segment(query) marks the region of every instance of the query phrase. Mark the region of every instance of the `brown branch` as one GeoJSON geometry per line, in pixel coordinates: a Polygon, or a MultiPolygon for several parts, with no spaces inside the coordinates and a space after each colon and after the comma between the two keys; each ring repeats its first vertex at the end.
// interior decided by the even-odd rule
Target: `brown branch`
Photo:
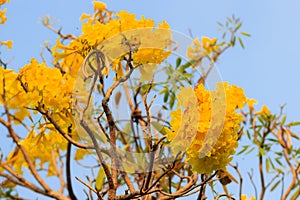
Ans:
{"type": "Polygon", "coordinates": [[[110,189],[113,189],[114,187],[114,185],[111,173],[110,174],[109,168],[106,163],[102,155],[99,144],[98,143],[93,132],[92,131],[83,119],[82,121],[81,119],[80,124],[85,130],[89,135],[94,145],[95,149],[96,152],[100,162],[103,168],[105,173],[108,180],[109,185],[110,189]]]}
{"type": "MultiPolygon", "coordinates": [[[[91,187],[91,186],[87,184],[82,180],[79,178],[75,176],[75,179],[81,183],[88,188],[89,188],[89,190],[95,193],[95,195],[96,193],[98,197],[101,197],[95,189],[91,187]]],[[[101,199],[103,198],[99,198],[101,199]]]]}
{"type": "Polygon", "coordinates": [[[263,166],[263,159],[261,154],[259,154],[259,169],[261,184],[261,189],[260,200],[263,200],[265,192],[265,188],[266,190],[265,185],[264,177],[263,166]]]}
{"type": "Polygon", "coordinates": [[[55,30],[57,29],[55,29],[47,23],[43,23],[44,26],[58,35],[63,39],[65,40],[66,39],[71,39],[76,40],[77,38],[71,34],[64,35],[61,33],[61,29],[55,30]]]}
{"type": "Polygon", "coordinates": [[[88,149],[94,149],[94,146],[91,144],[82,144],[76,141],[60,127],[52,117],[49,111],[48,110],[46,111],[39,107],[37,107],[36,110],[38,111],[48,119],[49,121],[62,136],[71,143],[75,146],[79,148],[88,149]]]}
{"type": "Polygon", "coordinates": [[[13,178],[9,176],[2,173],[0,173],[3,177],[4,176],[14,183],[27,188],[33,191],[43,195],[53,197],[57,199],[63,199],[67,200],[68,198],[65,197],[61,194],[51,190],[44,190],[35,185],[26,179],[22,176],[18,174],[12,169],[8,166],[4,164],[0,163],[1,166],[13,176],[19,180],[16,180],[13,178]]]}
{"type": "Polygon", "coordinates": [[[132,99],[131,101],[130,93],[128,88],[128,84],[125,82],[124,81],[123,86],[125,93],[126,98],[128,102],[129,108],[130,106],[131,111],[134,111],[135,107],[133,104],[132,99]]]}
{"type": "Polygon", "coordinates": [[[217,176],[215,175],[219,172],[218,171],[217,169],[213,174],[203,181],[202,180],[200,190],[197,200],[202,200],[203,195],[204,191],[204,188],[206,184],[207,183],[215,176],[217,176]]]}
{"type": "Polygon", "coordinates": [[[26,150],[23,146],[19,144],[19,138],[12,126],[10,117],[9,108],[8,108],[5,96],[6,96],[5,83],[5,76],[3,79],[3,104],[6,116],[7,116],[7,125],[6,127],[9,133],[13,140],[13,141],[21,151],[28,166],[29,170],[33,176],[42,187],[43,187],[47,194],[47,196],[50,196],[59,199],[67,199],[60,193],[58,193],[51,189],[49,185],[44,181],[37,171],[34,165],[34,163],[31,159],[26,150]]]}
{"type": "Polygon", "coordinates": [[[183,195],[189,192],[194,185],[198,179],[198,173],[195,172],[190,178],[189,176],[189,182],[182,188],[171,194],[161,191],[159,192],[164,195],[166,196],[161,198],[159,199],[161,200],[170,199],[170,197],[173,198],[181,197],[183,195]]]}
{"type": "Polygon", "coordinates": [[[290,168],[290,169],[292,173],[292,180],[289,186],[283,195],[284,196],[280,199],[284,200],[287,199],[290,193],[293,189],[296,184],[297,184],[296,182],[298,178],[298,175],[293,165],[290,161],[288,154],[288,146],[287,142],[284,138],[284,133],[282,130],[281,133],[282,139],[284,143],[284,147],[282,144],[283,150],[283,154],[286,162],[290,168]]]}
{"type": "MultiPolygon", "coordinates": [[[[17,185],[18,185],[29,188],[30,190],[31,185],[27,185],[27,181],[26,183],[17,179],[14,177],[4,173],[0,172],[0,176],[6,178],[7,180],[8,181],[9,181],[17,185]]],[[[2,164],[0,162],[0,165],[4,168],[2,164]]],[[[3,187],[1,183],[0,185],[2,187],[3,187]]],[[[38,188],[37,185],[36,187],[38,188]]],[[[41,189],[40,191],[42,191],[41,189]]]]}
{"type": "Polygon", "coordinates": [[[67,146],[66,161],[66,174],[67,184],[67,188],[69,195],[72,200],[77,200],[77,198],[75,194],[74,193],[72,185],[71,174],[71,147],[72,145],[69,141],[67,146]]]}
{"type": "Polygon", "coordinates": [[[237,163],[236,165],[234,165],[230,163],[229,164],[230,166],[234,168],[237,173],[239,177],[239,199],[241,199],[242,191],[243,178],[238,168],[238,167],[237,163]]]}
{"type": "Polygon", "coordinates": [[[225,197],[229,198],[233,200],[234,200],[236,199],[231,196],[227,197],[229,196],[226,194],[219,194],[213,199],[216,200],[217,200],[221,198],[221,197],[225,197]]]}
{"type": "Polygon", "coordinates": [[[110,131],[110,141],[112,148],[111,157],[112,171],[111,176],[111,180],[109,180],[110,188],[108,192],[108,198],[115,198],[116,194],[117,180],[118,173],[117,172],[117,166],[118,160],[117,162],[116,142],[116,127],[114,119],[110,109],[108,105],[110,98],[114,89],[120,85],[120,83],[124,82],[129,78],[132,73],[134,68],[130,66],[130,69],[128,73],[123,77],[118,79],[106,92],[105,96],[102,100],[102,106],[106,116],[108,123],[110,131]]]}

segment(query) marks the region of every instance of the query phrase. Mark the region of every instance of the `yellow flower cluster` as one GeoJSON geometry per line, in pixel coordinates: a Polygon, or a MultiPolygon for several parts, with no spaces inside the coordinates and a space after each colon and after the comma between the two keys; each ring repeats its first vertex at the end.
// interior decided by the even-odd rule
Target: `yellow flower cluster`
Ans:
{"type": "MultiPolygon", "coordinates": [[[[39,127],[40,132],[38,134],[34,131],[31,131],[22,142],[18,143],[23,146],[26,150],[30,158],[35,161],[34,165],[39,168],[45,168],[44,164],[48,164],[47,169],[47,176],[51,176],[56,175],[56,164],[54,158],[57,158],[59,155],[59,150],[66,150],[67,144],[66,140],[58,133],[54,131],[47,132],[45,124],[39,127]]],[[[9,154],[5,163],[13,166],[17,174],[23,174],[23,170],[22,167],[28,167],[27,162],[26,162],[22,153],[19,149],[17,152],[13,151],[9,154]]]]}
{"type": "Polygon", "coordinates": [[[27,97],[26,105],[31,107],[35,107],[41,105],[46,109],[50,109],[54,112],[60,111],[66,109],[71,108],[71,96],[73,89],[74,79],[67,74],[62,75],[59,69],[47,67],[45,63],[40,63],[33,58],[30,63],[31,64],[26,65],[20,70],[19,79],[21,83],[26,91],[26,99],[27,97]]]}
{"type": "MultiPolygon", "coordinates": [[[[210,173],[215,170],[224,169],[231,160],[234,153],[238,145],[238,132],[240,129],[240,124],[243,120],[241,114],[237,113],[236,109],[242,109],[246,102],[246,98],[242,89],[233,85],[229,85],[226,83],[218,83],[217,88],[212,91],[206,90],[202,84],[198,85],[194,90],[194,94],[197,98],[197,108],[192,109],[191,102],[182,114],[181,108],[171,112],[171,122],[170,122],[172,130],[167,131],[169,140],[171,141],[179,135],[185,135],[181,140],[186,144],[191,141],[190,145],[186,149],[187,161],[192,165],[192,169],[200,173],[210,173]],[[198,115],[198,117],[189,117],[190,121],[186,124],[187,116],[187,111],[192,115],[198,115]],[[193,126],[196,125],[196,128],[189,128],[189,126],[193,126]]],[[[180,146],[177,143],[171,145],[180,146]]]]}
{"type": "MultiPolygon", "coordinates": [[[[13,115],[13,120],[16,125],[21,122],[28,116],[33,123],[32,130],[20,144],[25,148],[36,166],[42,167],[44,164],[48,164],[48,176],[55,175],[55,164],[53,158],[57,158],[60,150],[64,151],[66,148],[67,141],[59,134],[52,124],[46,121],[44,123],[40,124],[42,120],[39,120],[39,127],[35,127],[37,123],[33,121],[36,118],[31,110],[39,106],[43,109],[48,110],[54,121],[66,132],[72,121],[70,110],[71,106],[71,93],[72,95],[74,81],[72,77],[67,74],[62,75],[58,69],[49,67],[44,64],[32,59],[30,63],[22,68],[18,74],[10,70],[0,67],[0,79],[5,81],[0,81],[0,106],[4,103],[13,115]]],[[[20,174],[22,173],[22,167],[27,167],[27,164],[20,150],[16,154],[13,150],[8,157],[6,163],[10,165],[20,174]]]]}
{"type": "Polygon", "coordinates": [[[0,67],[0,105],[2,105],[5,101],[8,108],[16,111],[15,112],[14,114],[17,120],[16,122],[17,124],[19,119],[21,121],[27,116],[29,116],[29,113],[25,107],[26,106],[28,106],[25,96],[26,95],[18,80],[18,74],[17,74],[12,70],[6,70],[2,67],[0,67]],[[2,80],[4,80],[4,84],[2,80]],[[2,98],[5,97],[5,99],[2,98]]]}
{"type": "Polygon", "coordinates": [[[40,64],[36,60],[32,59],[30,64],[26,65],[21,69],[19,74],[15,73],[11,70],[6,70],[2,67],[0,67],[0,79],[5,81],[5,91],[3,86],[3,81],[0,82],[0,105],[4,103],[4,99],[2,99],[2,94],[5,92],[5,98],[6,104],[9,109],[15,110],[14,116],[18,119],[16,122],[24,120],[29,114],[28,107],[33,109],[38,106],[41,106],[45,109],[50,109],[54,113],[62,111],[71,108],[71,96],[73,89],[74,79],[67,74],[62,75],[58,69],[47,67],[44,63],[40,64]]]}
{"type": "MultiPolygon", "coordinates": [[[[47,67],[44,63],[40,64],[36,60],[32,59],[30,64],[26,65],[21,69],[19,74],[14,73],[12,70],[6,70],[2,67],[0,67],[0,77],[2,81],[5,78],[5,95],[6,103],[9,109],[17,110],[16,114],[22,116],[19,120],[23,120],[26,115],[28,115],[27,107],[35,108],[40,105],[47,109],[51,108],[52,112],[55,112],[70,108],[71,106],[71,95],[73,90],[73,86],[74,80],[68,74],[62,75],[58,69],[54,68],[47,67]]],[[[0,86],[0,95],[4,93],[3,82],[1,81],[0,86]]],[[[3,104],[3,100],[1,96],[0,97],[0,105],[3,104]]]]}
{"type": "Polygon", "coordinates": [[[57,42],[53,49],[55,62],[59,61],[63,69],[71,74],[75,75],[83,60],[92,50],[97,48],[105,52],[109,58],[109,61],[113,64],[112,69],[120,73],[124,72],[119,67],[122,58],[130,52],[132,53],[132,57],[135,64],[160,63],[166,59],[170,54],[170,50],[167,48],[170,43],[170,37],[169,25],[164,21],[156,27],[154,21],[151,19],[146,19],[143,15],[141,19],[136,19],[136,15],[123,11],[115,14],[113,18],[109,18],[105,21],[98,19],[101,12],[106,12],[106,4],[99,2],[93,2],[95,13],[94,15],[83,14],[81,18],[83,20],[82,30],[82,34],[75,39],[71,40],[67,45],[62,44],[58,39],[57,42]]]}
{"type": "Polygon", "coordinates": [[[198,37],[193,41],[192,45],[189,46],[187,50],[187,57],[192,60],[197,60],[205,56],[209,56],[210,54],[219,50],[220,45],[217,45],[217,39],[215,38],[211,39],[207,37],[203,36],[202,39],[201,44],[198,37]]]}

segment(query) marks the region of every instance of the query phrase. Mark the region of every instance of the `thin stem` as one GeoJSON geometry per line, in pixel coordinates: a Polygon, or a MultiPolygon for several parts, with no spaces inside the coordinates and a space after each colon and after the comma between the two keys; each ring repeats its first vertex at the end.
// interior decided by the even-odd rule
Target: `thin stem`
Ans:
{"type": "Polygon", "coordinates": [[[66,163],[66,175],[67,183],[67,187],[69,194],[69,195],[72,200],[77,200],[77,198],[75,194],[74,193],[72,185],[71,176],[71,147],[72,145],[69,141],[67,146],[66,163]]]}

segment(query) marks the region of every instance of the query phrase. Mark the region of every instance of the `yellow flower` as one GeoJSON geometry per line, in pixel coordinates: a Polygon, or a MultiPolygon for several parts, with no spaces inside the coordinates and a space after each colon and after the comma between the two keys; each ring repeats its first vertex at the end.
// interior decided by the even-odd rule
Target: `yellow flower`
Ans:
{"type": "Polygon", "coordinates": [[[254,99],[248,99],[246,100],[249,108],[250,112],[254,109],[254,106],[252,105],[259,103],[254,99]]]}
{"type": "Polygon", "coordinates": [[[2,4],[6,3],[6,0],[0,0],[0,5],[4,5],[2,4]]]}
{"type": "Polygon", "coordinates": [[[259,115],[265,115],[269,116],[271,114],[269,108],[265,105],[263,105],[262,109],[254,114],[259,115]]]}
{"type": "Polygon", "coordinates": [[[6,13],[6,9],[5,9],[1,11],[0,12],[0,24],[4,24],[7,19],[5,15],[6,13]]]}
{"type": "Polygon", "coordinates": [[[92,16],[91,15],[84,13],[83,13],[80,18],[80,21],[87,19],[88,19],[92,16]]]}
{"type": "Polygon", "coordinates": [[[218,49],[218,46],[216,46],[217,39],[215,38],[211,39],[207,37],[203,36],[202,39],[202,46],[204,50],[210,53],[210,52],[215,51],[218,49]]]}
{"type": "Polygon", "coordinates": [[[106,9],[106,4],[102,2],[97,1],[93,1],[94,10],[97,11],[101,12],[106,9]]]}
{"type": "Polygon", "coordinates": [[[215,38],[211,39],[207,37],[203,36],[200,43],[199,38],[194,39],[193,43],[187,48],[187,57],[192,60],[198,60],[200,65],[201,65],[201,59],[204,57],[209,55],[214,52],[218,51],[220,45],[217,45],[217,39],[215,38]]]}
{"type": "Polygon", "coordinates": [[[6,41],[1,42],[0,40],[0,45],[4,45],[7,46],[8,49],[11,49],[12,47],[13,42],[10,40],[6,41]]]}
{"type": "MultiPolygon", "coordinates": [[[[241,200],[248,200],[248,196],[244,194],[241,195],[241,200]]],[[[256,198],[252,195],[251,194],[250,200],[256,200],[256,198]]]]}

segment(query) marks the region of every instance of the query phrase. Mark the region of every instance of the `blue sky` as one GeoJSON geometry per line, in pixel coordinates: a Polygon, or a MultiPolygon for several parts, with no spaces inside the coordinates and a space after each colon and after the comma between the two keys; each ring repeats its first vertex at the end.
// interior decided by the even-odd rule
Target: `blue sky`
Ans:
{"type": "MultiPolygon", "coordinates": [[[[291,119],[295,120],[299,119],[300,105],[299,106],[300,94],[296,89],[300,82],[300,61],[298,48],[300,44],[300,26],[298,21],[300,17],[300,2],[296,0],[281,1],[277,0],[266,0],[262,1],[254,0],[248,1],[234,0],[220,1],[214,0],[210,1],[188,0],[183,1],[175,0],[171,1],[167,0],[163,1],[156,0],[148,1],[131,1],[105,1],[110,9],[116,11],[124,9],[137,14],[137,16],[145,15],[159,22],[164,19],[171,25],[172,29],[188,35],[189,28],[195,37],[205,35],[212,37],[220,37],[221,33],[216,30],[217,26],[216,21],[225,21],[226,17],[234,14],[244,22],[243,30],[251,33],[252,37],[244,39],[246,50],[239,47],[230,50],[223,55],[218,65],[223,80],[228,81],[244,88],[247,96],[258,100],[260,104],[266,104],[275,112],[281,104],[287,103],[285,111],[291,119]]],[[[2,54],[11,61],[10,67],[17,68],[25,64],[33,57],[39,58],[44,41],[48,40],[52,45],[57,36],[42,26],[40,19],[47,15],[54,18],[58,27],[62,27],[64,33],[80,34],[80,26],[79,18],[82,12],[92,12],[92,5],[89,1],[81,0],[73,1],[69,0],[35,1],[31,0],[25,1],[12,1],[7,6],[8,21],[5,25],[0,27],[1,40],[10,39],[14,40],[14,48],[8,52],[2,50],[2,54]]]]}
{"type": "MultiPolygon", "coordinates": [[[[244,88],[247,96],[258,100],[260,109],[262,104],[268,105],[273,112],[278,112],[280,105],[287,103],[285,111],[289,120],[300,120],[300,93],[297,89],[300,85],[300,54],[299,50],[300,42],[300,27],[299,23],[300,15],[300,1],[296,0],[261,0],[213,0],[209,1],[197,0],[165,0],[137,1],[123,0],[121,1],[104,1],[110,10],[116,11],[127,10],[139,16],[144,15],[158,22],[165,20],[170,24],[172,29],[188,35],[190,28],[195,37],[199,36],[220,37],[221,33],[216,30],[218,21],[225,21],[227,16],[234,15],[241,18],[244,25],[241,29],[250,33],[252,37],[244,39],[245,50],[238,46],[223,54],[217,65],[223,80],[244,88]]],[[[11,61],[8,67],[17,69],[29,62],[33,56],[40,60],[40,55],[44,41],[49,41],[53,46],[57,36],[42,25],[39,20],[45,16],[53,17],[57,28],[62,27],[63,33],[72,33],[79,36],[81,25],[79,19],[82,12],[91,13],[93,8],[91,1],[81,0],[65,0],[37,1],[31,0],[23,1],[11,0],[10,4],[6,5],[8,20],[5,25],[0,26],[0,40],[10,39],[14,41],[13,50],[7,51],[1,47],[1,57],[11,61]]]]}

